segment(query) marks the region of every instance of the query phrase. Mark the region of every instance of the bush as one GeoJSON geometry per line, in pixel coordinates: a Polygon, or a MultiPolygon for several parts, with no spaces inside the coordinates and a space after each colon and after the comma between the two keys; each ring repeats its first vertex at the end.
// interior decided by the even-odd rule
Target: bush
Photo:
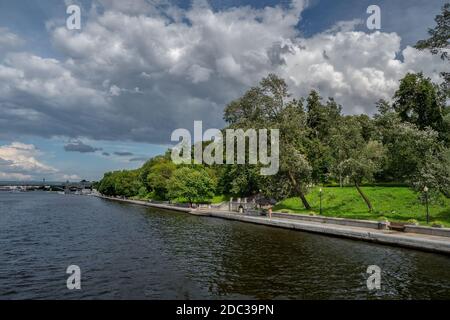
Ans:
{"type": "Polygon", "coordinates": [[[438,221],[434,221],[431,223],[432,227],[439,228],[443,228],[444,226],[444,224],[442,222],[438,221]]]}
{"type": "Polygon", "coordinates": [[[417,225],[419,224],[417,220],[415,219],[411,219],[407,220],[407,222],[408,224],[417,225]]]}

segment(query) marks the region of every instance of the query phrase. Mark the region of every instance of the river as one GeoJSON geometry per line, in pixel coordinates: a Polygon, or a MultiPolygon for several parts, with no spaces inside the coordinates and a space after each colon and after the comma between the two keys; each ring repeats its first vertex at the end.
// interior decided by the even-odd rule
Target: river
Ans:
{"type": "Polygon", "coordinates": [[[0,299],[278,299],[450,299],[450,257],[442,255],[294,231],[159,210],[90,197],[39,192],[17,193],[0,192],[0,299]],[[368,265],[377,265],[382,269],[381,290],[369,291],[366,284],[368,265]],[[78,265],[81,270],[81,290],[68,290],[66,285],[68,265],[78,265]]]}

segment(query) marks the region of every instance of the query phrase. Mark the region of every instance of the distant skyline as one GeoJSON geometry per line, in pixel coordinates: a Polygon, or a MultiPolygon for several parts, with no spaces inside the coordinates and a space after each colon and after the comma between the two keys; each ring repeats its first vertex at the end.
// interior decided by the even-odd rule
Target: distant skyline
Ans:
{"type": "Polygon", "coordinates": [[[411,47],[416,41],[427,37],[427,29],[434,26],[434,19],[446,1],[391,0],[381,1],[350,0],[346,1],[318,0],[247,1],[229,0],[194,1],[144,0],[83,0],[79,1],[41,0],[0,0],[0,181],[25,180],[41,181],[98,180],[105,171],[137,168],[148,158],[164,152],[170,145],[170,133],[179,127],[192,130],[194,120],[202,120],[205,126],[218,129],[225,125],[222,118],[224,106],[268,74],[272,72],[286,79],[294,96],[306,96],[311,89],[319,90],[323,98],[334,97],[347,114],[363,113],[373,114],[377,99],[390,99],[405,72],[421,72],[439,82],[439,71],[450,67],[444,62],[427,52],[420,52],[411,47]],[[66,25],[66,7],[69,3],[79,5],[82,11],[81,30],[67,30],[66,25]],[[381,27],[379,31],[367,30],[367,7],[374,4],[381,8],[381,27]]]}

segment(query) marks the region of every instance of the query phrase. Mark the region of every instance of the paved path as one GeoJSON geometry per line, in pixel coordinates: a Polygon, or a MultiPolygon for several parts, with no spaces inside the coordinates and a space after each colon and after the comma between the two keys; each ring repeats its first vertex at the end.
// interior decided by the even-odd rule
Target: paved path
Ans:
{"type": "Polygon", "coordinates": [[[208,209],[193,210],[189,208],[161,204],[157,204],[143,201],[113,198],[98,196],[101,198],[157,208],[184,212],[199,215],[264,225],[330,235],[379,243],[412,248],[422,250],[450,254],[450,237],[401,232],[390,230],[380,230],[369,228],[358,227],[316,222],[304,221],[280,218],[275,218],[269,219],[269,217],[244,215],[227,211],[208,209]]]}

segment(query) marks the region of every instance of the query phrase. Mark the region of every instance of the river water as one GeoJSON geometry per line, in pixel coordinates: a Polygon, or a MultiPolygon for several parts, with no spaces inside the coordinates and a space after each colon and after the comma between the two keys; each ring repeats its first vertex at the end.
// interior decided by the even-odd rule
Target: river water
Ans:
{"type": "Polygon", "coordinates": [[[0,299],[232,299],[240,298],[261,299],[450,299],[450,257],[442,255],[268,227],[152,209],[90,197],[39,192],[15,193],[0,192],[0,299]],[[369,291],[366,284],[368,265],[377,265],[382,269],[381,290],[369,291]],[[81,268],[81,290],[68,290],[66,269],[71,264],[81,268]]]}

